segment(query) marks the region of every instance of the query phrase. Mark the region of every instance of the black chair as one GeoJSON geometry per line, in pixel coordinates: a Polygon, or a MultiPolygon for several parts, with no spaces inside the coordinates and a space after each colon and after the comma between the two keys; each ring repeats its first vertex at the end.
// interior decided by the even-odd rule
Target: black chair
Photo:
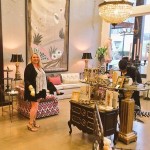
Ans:
{"type": "Polygon", "coordinates": [[[3,116],[5,111],[4,108],[4,107],[8,107],[10,119],[12,123],[12,115],[13,107],[11,98],[9,93],[5,92],[3,87],[4,86],[0,85],[0,106],[2,109],[2,116],[3,116]]]}

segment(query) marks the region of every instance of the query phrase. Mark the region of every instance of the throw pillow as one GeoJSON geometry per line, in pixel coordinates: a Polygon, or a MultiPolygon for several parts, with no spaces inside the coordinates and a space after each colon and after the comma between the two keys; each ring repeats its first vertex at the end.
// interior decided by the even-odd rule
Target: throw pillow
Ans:
{"type": "Polygon", "coordinates": [[[61,84],[61,80],[60,76],[55,76],[57,77],[53,76],[55,77],[48,77],[48,81],[53,83],[55,85],[60,85],[61,84]]]}

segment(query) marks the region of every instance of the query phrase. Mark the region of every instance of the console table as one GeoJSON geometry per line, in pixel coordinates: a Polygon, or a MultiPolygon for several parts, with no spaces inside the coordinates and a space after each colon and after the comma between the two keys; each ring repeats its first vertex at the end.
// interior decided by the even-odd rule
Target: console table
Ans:
{"type": "MultiPolygon", "coordinates": [[[[72,129],[71,125],[73,125],[77,127],[78,129],[83,131],[84,133],[93,134],[94,130],[94,109],[93,107],[89,105],[81,104],[76,101],[71,100],[70,103],[71,108],[70,109],[70,120],[68,121],[68,125],[70,129],[69,133],[71,134],[72,133],[72,129]]],[[[118,109],[114,109],[110,111],[100,111],[100,115],[102,122],[102,123],[104,130],[104,136],[109,136],[113,134],[114,134],[114,143],[115,143],[117,136],[117,129],[116,131],[117,123],[118,109]]]]}

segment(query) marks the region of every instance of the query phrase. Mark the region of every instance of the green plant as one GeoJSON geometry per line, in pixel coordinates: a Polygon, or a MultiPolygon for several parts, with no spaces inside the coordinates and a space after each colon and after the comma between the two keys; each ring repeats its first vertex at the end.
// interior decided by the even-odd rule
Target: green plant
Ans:
{"type": "Polygon", "coordinates": [[[107,47],[99,47],[96,51],[96,57],[98,58],[102,56],[104,56],[107,51],[107,47]]]}

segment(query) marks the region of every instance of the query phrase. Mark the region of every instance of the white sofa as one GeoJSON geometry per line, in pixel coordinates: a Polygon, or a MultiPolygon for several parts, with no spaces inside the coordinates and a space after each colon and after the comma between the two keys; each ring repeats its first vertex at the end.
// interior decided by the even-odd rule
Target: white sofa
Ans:
{"type": "MultiPolygon", "coordinates": [[[[71,98],[72,92],[75,91],[80,91],[80,87],[83,86],[85,86],[85,83],[81,83],[80,80],[80,73],[62,73],[60,74],[61,78],[61,84],[57,85],[54,86],[60,91],[64,93],[63,95],[58,95],[57,98],[58,96],[58,100],[71,98]]],[[[54,76],[57,74],[53,74],[54,76]]]]}

